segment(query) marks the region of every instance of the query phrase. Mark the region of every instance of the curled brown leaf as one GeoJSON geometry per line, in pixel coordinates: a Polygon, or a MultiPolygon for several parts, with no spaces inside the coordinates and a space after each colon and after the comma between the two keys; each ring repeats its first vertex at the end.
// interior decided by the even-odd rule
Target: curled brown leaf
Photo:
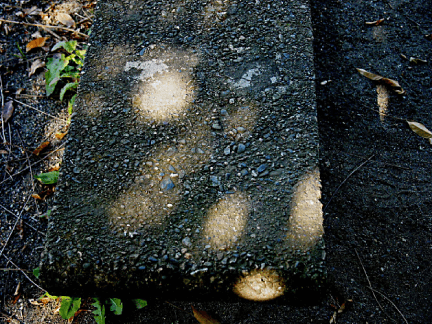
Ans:
{"type": "Polygon", "coordinates": [[[359,73],[364,76],[374,81],[376,81],[385,84],[389,86],[398,94],[405,94],[405,92],[397,81],[369,72],[363,69],[357,68],[356,68],[359,73]]]}
{"type": "Polygon", "coordinates": [[[211,317],[204,311],[199,311],[195,309],[193,305],[191,305],[192,307],[193,312],[194,316],[198,321],[201,324],[220,324],[220,322],[216,320],[211,317]]]}
{"type": "Polygon", "coordinates": [[[27,52],[35,48],[42,47],[44,46],[47,39],[49,39],[49,37],[40,37],[33,40],[26,45],[26,50],[27,52]]]}
{"type": "Polygon", "coordinates": [[[32,63],[29,74],[29,76],[33,75],[36,71],[37,69],[45,66],[45,62],[41,61],[43,60],[38,59],[36,60],[32,63]]]}
{"type": "Polygon", "coordinates": [[[385,19],[383,18],[378,20],[370,22],[365,22],[366,25],[370,25],[377,26],[381,24],[381,23],[385,21],[385,19]]]}
{"type": "Polygon", "coordinates": [[[47,142],[44,142],[37,147],[32,153],[34,155],[38,156],[42,150],[44,150],[48,145],[49,147],[50,142],[49,141],[45,141],[47,142]]]}
{"type": "Polygon", "coordinates": [[[408,124],[411,129],[418,135],[424,138],[431,139],[432,137],[432,132],[428,129],[422,124],[417,122],[411,121],[407,121],[408,124]]]}

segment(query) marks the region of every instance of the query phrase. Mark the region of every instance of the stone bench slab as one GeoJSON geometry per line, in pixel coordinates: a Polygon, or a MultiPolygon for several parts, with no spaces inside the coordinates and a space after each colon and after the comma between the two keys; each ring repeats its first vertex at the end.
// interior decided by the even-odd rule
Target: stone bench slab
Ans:
{"type": "Polygon", "coordinates": [[[184,296],[238,296],[253,300],[267,300],[305,290],[319,292],[325,281],[324,249],[318,161],[318,141],[314,83],[311,22],[308,1],[116,1],[99,2],[66,150],[42,262],[42,278],[49,293],[67,295],[90,295],[101,294],[142,296],[149,291],[151,295],[184,296]]]}

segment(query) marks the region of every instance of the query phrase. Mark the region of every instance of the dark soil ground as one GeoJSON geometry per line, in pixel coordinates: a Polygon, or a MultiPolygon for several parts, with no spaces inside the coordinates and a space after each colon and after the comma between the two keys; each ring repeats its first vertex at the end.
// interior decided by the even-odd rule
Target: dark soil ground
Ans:
{"type": "MultiPolygon", "coordinates": [[[[432,254],[432,181],[432,147],[427,140],[410,131],[406,119],[418,122],[432,130],[432,78],[431,59],[432,35],[432,2],[428,0],[327,1],[311,0],[315,37],[314,41],[321,154],[322,201],[325,209],[325,237],[327,249],[328,289],[324,299],[317,305],[289,305],[241,303],[231,304],[218,302],[192,303],[196,308],[206,311],[222,323],[330,323],[335,312],[344,302],[346,306],[336,319],[336,323],[432,323],[432,254]],[[355,68],[361,68],[398,81],[406,93],[401,95],[378,88],[381,103],[389,98],[387,115],[379,116],[377,84],[358,73],[355,68]],[[382,18],[386,19],[378,26],[364,24],[382,18]],[[420,58],[428,63],[409,62],[410,57],[420,58]]],[[[58,304],[32,305],[44,293],[35,286],[38,282],[31,272],[38,264],[43,245],[47,222],[38,218],[51,206],[50,197],[44,202],[36,202],[29,195],[43,190],[31,176],[46,171],[58,161],[53,158],[42,159],[57,148],[61,149],[62,142],[54,143],[38,158],[30,153],[62,126],[50,117],[15,101],[13,118],[3,128],[8,145],[0,145],[0,223],[1,234],[0,257],[0,323],[60,323],[65,321],[53,314],[58,304]],[[19,293],[14,294],[19,282],[19,293]],[[30,163],[37,163],[26,170],[30,163]],[[24,274],[35,282],[30,282],[24,274]]],[[[50,55],[42,50],[27,53],[27,60],[21,60],[12,54],[20,55],[16,42],[24,49],[37,27],[6,24],[10,29],[7,34],[2,24],[0,38],[2,90],[4,102],[15,99],[56,117],[64,116],[67,112],[66,104],[50,98],[44,98],[43,69],[28,78],[28,70],[33,59],[50,55]]],[[[149,306],[137,312],[127,303],[122,316],[108,315],[107,323],[196,323],[188,302],[151,300],[148,292],[143,292],[149,299],[149,306]]],[[[43,9],[50,5],[46,2],[2,2],[0,12],[1,19],[32,22],[32,17],[20,17],[17,12],[36,6],[43,9]]],[[[92,322],[92,315],[85,310],[74,319],[74,323],[92,322]]]]}

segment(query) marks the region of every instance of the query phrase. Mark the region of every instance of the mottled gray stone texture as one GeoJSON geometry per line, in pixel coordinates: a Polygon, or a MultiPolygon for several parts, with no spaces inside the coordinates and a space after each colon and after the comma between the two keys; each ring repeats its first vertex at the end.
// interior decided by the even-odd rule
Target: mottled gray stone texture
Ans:
{"type": "Polygon", "coordinates": [[[318,162],[318,142],[310,11],[308,1],[200,1],[108,1],[99,1],[89,48],[74,110],[75,114],[70,131],[41,267],[43,283],[50,293],[63,295],[164,296],[171,298],[243,298],[259,301],[285,298],[306,290],[314,298],[322,289],[325,282],[324,248],[318,162]]]}

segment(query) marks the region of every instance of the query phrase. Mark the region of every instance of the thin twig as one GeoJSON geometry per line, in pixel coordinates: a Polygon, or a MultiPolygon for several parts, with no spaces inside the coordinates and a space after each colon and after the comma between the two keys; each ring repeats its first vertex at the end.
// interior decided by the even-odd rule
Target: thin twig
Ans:
{"type": "Polygon", "coordinates": [[[12,21],[3,19],[0,19],[0,21],[8,23],[19,24],[23,25],[34,26],[44,28],[51,28],[64,30],[72,32],[77,34],[83,37],[88,38],[89,36],[73,29],[60,26],[55,26],[39,24],[28,23],[12,21]]]}
{"type": "Polygon", "coordinates": [[[349,174],[342,182],[337,188],[332,195],[326,205],[324,209],[323,208],[323,212],[324,214],[326,210],[333,198],[337,193],[344,183],[358,170],[364,165],[372,159],[375,155],[376,154],[372,154],[368,159],[364,161],[349,174]]]}
{"type": "MultiPolygon", "coordinates": [[[[25,224],[34,230],[45,236],[47,235],[45,233],[40,231],[28,223],[29,222],[24,221],[24,225],[25,224]]],[[[0,208],[4,209],[7,212],[16,218],[20,217],[16,215],[11,211],[2,205],[0,203],[0,208]]]]}
{"type": "MultiPolygon", "coordinates": [[[[31,166],[30,159],[28,155],[26,150],[24,150],[24,152],[26,156],[26,160],[28,164],[30,170],[31,180],[32,188],[33,192],[36,192],[35,188],[35,184],[34,180],[33,173],[31,166]]],[[[21,144],[24,148],[24,143],[21,136],[19,130],[18,132],[18,136],[21,142],[21,144]]],[[[39,210],[38,205],[35,199],[34,201],[37,213],[39,214],[39,210]]]]}
{"type": "MultiPolygon", "coordinates": [[[[0,84],[1,102],[1,109],[3,112],[4,102],[3,87],[1,75],[0,78],[0,84]]],[[[5,125],[3,118],[3,114],[4,113],[0,112],[2,125],[2,129],[3,143],[7,142],[6,141],[5,133],[4,132],[4,123],[5,125]]]]}
{"type": "Polygon", "coordinates": [[[67,121],[61,118],[57,117],[56,117],[50,114],[33,107],[22,102],[15,99],[12,100],[24,106],[32,109],[41,113],[49,116],[55,119],[60,120],[64,122],[66,122],[67,121]]]}
{"type": "Polygon", "coordinates": [[[8,238],[7,238],[1,251],[0,252],[0,256],[2,255],[13,233],[14,232],[17,225],[21,218],[21,215],[24,210],[24,209],[26,206],[28,201],[31,196],[29,196],[26,201],[17,218],[9,234],[8,238]]]}
{"type": "Polygon", "coordinates": [[[18,271],[31,272],[28,270],[18,268],[12,269],[14,268],[0,268],[0,271],[18,271]]]}
{"type": "Polygon", "coordinates": [[[374,292],[378,293],[379,294],[391,304],[397,311],[401,316],[405,322],[406,323],[408,324],[408,322],[404,316],[395,304],[387,297],[382,293],[381,292],[370,287],[367,287],[374,292]]]}
{"type": "MultiPolygon", "coordinates": [[[[390,166],[397,168],[399,168],[405,170],[412,170],[412,168],[408,167],[406,167],[390,163],[382,161],[374,160],[376,159],[372,159],[369,161],[376,163],[378,163],[390,166]]],[[[350,153],[345,152],[341,151],[339,151],[339,152],[347,155],[359,157],[364,158],[364,156],[362,155],[350,153]]]]}
{"type": "MultiPolygon", "coordinates": [[[[20,270],[21,273],[34,285],[41,290],[45,292],[47,291],[41,287],[34,282],[24,271],[20,270]]],[[[2,256],[7,259],[12,265],[18,269],[20,269],[11,259],[4,255],[2,256]]]]}
{"type": "Polygon", "coordinates": [[[357,249],[354,249],[358,259],[360,263],[364,273],[369,286],[369,287],[372,291],[372,293],[379,307],[384,314],[390,319],[395,322],[396,322],[393,318],[388,315],[383,308],[377,298],[373,289],[372,288],[372,286],[366,271],[358,253],[357,249]]]}
{"type": "MultiPolygon", "coordinates": [[[[40,160],[35,162],[30,165],[33,166],[41,162],[46,159],[50,156],[58,151],[63,149],[62,146],[63,146],[67,143],[62,143],[59,148],[46,155],[45,157],[40,160]]],[[[27,167],[22,170],[18,172],[11,175],[12,178],[19,174],[20,174],[28,169],[30,167],[27,167]]],[[[0,185],[7,181],[9,181],[9,179],[6,179],[1,182],[0,181],[0,185]]]]}
{"type": "Polygon", "coordinates": [[[47,28],[41,28],[45,31],[53,36],[57,39],[61,41],[64,40],[64,36],[63,38],[61,37],[51,30],[47,28]]]}

